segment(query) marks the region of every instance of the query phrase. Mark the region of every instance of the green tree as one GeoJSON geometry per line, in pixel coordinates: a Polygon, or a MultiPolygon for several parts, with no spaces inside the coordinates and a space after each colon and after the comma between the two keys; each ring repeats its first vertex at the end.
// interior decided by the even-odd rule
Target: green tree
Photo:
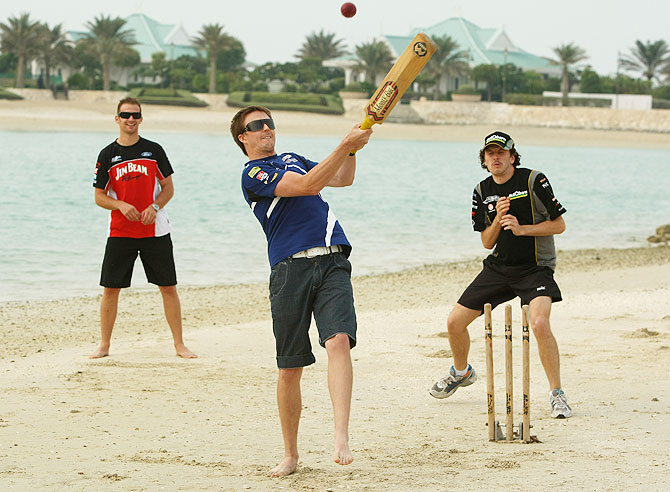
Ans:
{"type": "Polygon", "coordinates": [[[493,93],[501,87],[501,76],[499,67],[493,64],[482,64],[475,66],[472,70],[472,79],[476,82],[482,82],[486,83],[487,97],[487,101],[492,101],[493,93]]]}
{"type": "Polygon", "coordinates": [[[434,100],[439,99],[440,91],[439,92],[440,84],[443,79],[446,81],[451,77],[468,75],[470,71],[469,63],[469,55],[467,51],[461,50],[459,45],[456,40],[447,35],[432,38],[437,45],[438,49],[428,63],[427,68],[435,77],[435,85],[434,100]]]}
{"type": "Polygon", "coordinates": [[[523,72],[524,82],[524,87],[523,92],[530,94],[536,94],[540,95],[545,89],[545,82],[544,77],[540,74],[534,71],[529,71],[527,72],[523,72]]]}
{"type": "Polygon", "coordinates": [[[231,37],[229,45],[227,49],[219,53],[217,60],[217,67],[226,72],[241,70],[246,60],[246,52],[242,43],[237,38],[231,37]]]}
{"type": "Polygon", "coordinates": [[[10,17],[7,23],[0,23],[0,48],[3,53],[11,53],[17,57],[15,87],[19,88],[23,88],[25,84],[25,68],[28,61],[35,55],[39,41],[39,22],[31,20],[29,13],[23,13],[16,17],[10,17]]]}
{"type": "Polygon", "coordinates": [[[552,49],[557,58],[553,63],[560,65],[562,70],[561,89],[563,99],[567,97],[570,85],[570,66],[584,60],[588,57],[585,51],[575,44],[571,42],[571,43],[561,45],[552,49]]]}
{"type": "Polygon", "coordinates": [[[128,53],[126,50],[135,44],[134,36],[131,30],[122,30],[127,22],[119,17],[113,18],[110,16],[105,16],[101,14],[100,17],[96,17],[93,21],[89,21],[86,25],[90,32],[79,42],[87,47],[89,54],[94,54],[98,59],[102,67],[103,90],[110,90],[110,68],[115,57],[122,57],[128,53]]]}
{"type": "Polygon", "coordinates": [[[346,53],[345,47],[342,45],[343,39],[335,39],[335,33],[325,33],[323,29],[318,33],[313,33],[307,36],[305,41],[295,57],[304,60],[309,58],[318,59],[320,63],[324,60],[341,56],[346,53]]]}
{"type": "Polygon", "coordinates": [[[193,38],[192,43],[198,48],[204,50],[208,53],[209,61],[210,65],[209,70],[209,93],[216,93],[216,82],[217,60],[218,54],[232,48],[234,39],[223,31],[224,25],[216,24],[209,24],[202,27],[197,37],[193,38]]]}
{"type": "Polygon", "coordinates": [[[368,43],[363,43],[355,47],[356,54],[360,60],[356,68],[365,72],[365,80],[376,85],[376,74],[380,72],[387,72],[393,63],[394,57],[390,49],[386,43],[382,41],[376,41],[374,40],[368,43]]]}
{"type": "Polygon", "coordinates": [[[60,23],[51,29],[46,23],[39,25],[39,39],[36,51],[37,59],[43,63],[45,68],[45,83],[47,87],[51,87],[51,68],[60,63],[72,66],[74,55],[72,45],[67,39],[60,23]]]}
{"type": "Polygon", "coordinates": [[[600,76],[593,70],[587,66],[582,73],[580,83],[580,91],[584,93],[601,93],[603,90],[603,85],[600,76]]]}
{"type": "Polygon", "coordinates": [[[644,43],[637,39],[634,47],[630,49],[630,53],[619,58],[619,66],[624,70],[632,72],[640,72],[649,82],[653,79],[658,79],[659,74],[670,61],[670,49],[664,40],[659,40],[654,42],[648,41],[644,43]]]}

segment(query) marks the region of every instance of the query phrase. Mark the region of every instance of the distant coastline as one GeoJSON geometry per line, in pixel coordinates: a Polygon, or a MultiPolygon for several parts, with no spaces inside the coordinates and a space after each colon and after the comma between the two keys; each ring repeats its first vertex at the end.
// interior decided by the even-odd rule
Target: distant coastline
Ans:
{"type": "MultiPolygon", "coordinates": [[[[426,141],[453,141],[478,143],[484,135],[495,129],[506,129],[518,143],[534,145],[670,149],[670,110],[616,110],[603,108],[514,106],[503,103],[473,103],[414,101],[409,105],[398,105],[385,124],[374,126],[375,138],[426,141]]],[[[70,91],[70,101],[53,100],[49,91],[34,89],[11,89],[25,97],[22,101],[0,100],[0,131],[63,131],[72,132],[109,131],[117,101],[127,94],[121,91],[70,91]]],[[[228,134],[229,123],[236,110],[225,105],[226,94],[196,94],[210,105],[206,108],[184,108],[169,106],[149,106],[145,108],[144,131],[220,134],[228,134]]],[[[274,111],[280,132],[291,135],[340,136],[363,118],[364,99],[345,99],[345,115],[339,116],[283,111],[274,111]]]]}

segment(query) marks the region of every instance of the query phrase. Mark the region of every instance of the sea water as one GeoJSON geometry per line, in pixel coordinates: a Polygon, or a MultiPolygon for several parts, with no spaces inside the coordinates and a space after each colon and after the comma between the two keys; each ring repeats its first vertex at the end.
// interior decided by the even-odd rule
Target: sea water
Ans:
{"type": "MultiPolygon", "coordinates": [[[[100,294],[99,277],[107,230],[109,212],[95,205],[92,179],[98,152],[115,138],[117,133],[0,132],[0,301],[49,299],[100,294]]],[[[474,185],[489,174],[479,166],[477,144],[374,139],[358,154],[356,182],[349,188],[326,188],[322,195],[329,202],[354,247],[351,258],[355,275],[395,271],[414,266],[486,256],[477,233],[473,232],[470,217],[471,196],[474,185]]],[[[180,286],[245,283],[266,281],[269,271],[264,233],[240,193],[240,174],[246,159],[227,133],[208,135],[169,133],[143,133],[144,137],[159,142],[167,152],[174,169],[175,195],[168,206],[180,286]]],[[[567,231],[555,239],[559,249],[643,246],[658,225],[670,222],[668,150],[530,146],[520,147],[522,166],[544,171],[566,210],[567,231]]],[[[277,152],[293,151],[319,162],[337,145],[339,139],[286,136],[279,134],[277,152]]],[[[132,288],[149,288],[140,263],[136,264],[132,288]]]]}

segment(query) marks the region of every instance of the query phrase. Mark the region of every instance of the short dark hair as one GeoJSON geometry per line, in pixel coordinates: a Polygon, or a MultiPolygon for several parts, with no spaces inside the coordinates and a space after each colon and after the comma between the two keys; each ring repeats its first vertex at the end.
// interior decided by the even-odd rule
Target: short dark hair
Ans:
{"type": "Polygon", "coordinates": [[[140,113],[141,111],[141,104],[139,100],[135,98],[131,97],[126,97],[122,99],[118,102],[117,109],[117,114],[119,113],[120,109],[123,104],[128,104],[137,105],[140,109],[140,113]]]}
{"type": "Polygon", "coordinates": [[[258,111],[264,112],[269,118],[272,118],[271,112],[268,108],[261,106],[248,106],[238,111],[231,120],[230,130],[234,141],[241,149],[244,154],[248,155],[243,143],[238,139],[239,135],[243,133],[244,127],[244,120],[247,115],[253,112],[258,111]]]}
{"type": "MultiPolygon", "coordinates": [[[[509,152],[514,158],[513,166],[516,168],[520,165],[521,155],[517,151],[514,146],[509,152]]],[[[485,148],[482,148],[479,153],[480,164],[483,169],[487,169],[485,162],[485,148]]]]}

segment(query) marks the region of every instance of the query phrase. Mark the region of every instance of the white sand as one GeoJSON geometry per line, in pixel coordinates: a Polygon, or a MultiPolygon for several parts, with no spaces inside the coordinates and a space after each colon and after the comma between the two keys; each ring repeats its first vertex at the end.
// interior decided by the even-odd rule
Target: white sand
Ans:
{"type": "MultiPolygon", "coordinates": [[[[0,489],[10,491],[238,491],[333,491],[536,490],[667,490],[670,441],[670,380],[667,369],[670,354],[670,249],[662,247],[625,250],[594,250],[560,253],[556,277],[566,299],[553,307],[552,322],[562,354],[562,378],[575,416],[562,421],[550,419],[546,381],[532,340],[532,433],[542,442],[528,445],[487,442],[482,321],[473,323],[471,361],[481,376],[476,384],[443,401],[433,400],[426,391],[451,364],[445,332],[447,315],[462,290],[479,270],[480,261],[428,266],[397,273],[354,278],[359,324],[359,345],[353,350],[355,377],[351,424],[354,464],[344,468],[331,462],[332,414],[327,388],[325,351],[314,343],[318,363],[304,371],[300,441],[301,457],[298,473],[284,479],[269,479],[265,472],[277,463],[283,451],[275,400],[276,367],[266,284],[181,289],[186,344],[201,356],[196,360],[181,360],[174,355],[157,292],[124,292],[109,358],[93,361],[86,358],[98,341],[98,297],[39,302],[0,304],[0,324],[3,336],[0,348],[0,489]]],[[[0,129],[110,130],[111,118],[95,107],[55,111],[55,103],[0,103],[0,129]]],[[[196,119],[189,110],[152,108],[150,114],[168,128],[169,115],[188,122],[183,130],[198,131],[212,124],[224,125],[231,112],[201,111],[196,119]]],[[[332,135],[353,124],[353,119],[283,113],[282,124],[297,133],[308,128],[329,128],[332,135]]],[[[502,308],[494,310],[498,413],[503,418],[502,308]]],[[[430,127],[434,131],[478,142],[484,129],[430,127]]],[[[538,144],[567,133],[554,130],[518,129],[538,144]]],[[[667,146],[653,135],[632,135],[630,145],[667,146]]],[[[516,352],[519,356],[519,304],[514,301],[516,352]]],[[[572,132],[584,145],[595,142],[592,132],[572,132]]],[[[418,138],[424,127],[409,126],[404,138],[418,138]]],[[[520,420],[520,382],[517,378],[516,407],[520,420]]]]}

